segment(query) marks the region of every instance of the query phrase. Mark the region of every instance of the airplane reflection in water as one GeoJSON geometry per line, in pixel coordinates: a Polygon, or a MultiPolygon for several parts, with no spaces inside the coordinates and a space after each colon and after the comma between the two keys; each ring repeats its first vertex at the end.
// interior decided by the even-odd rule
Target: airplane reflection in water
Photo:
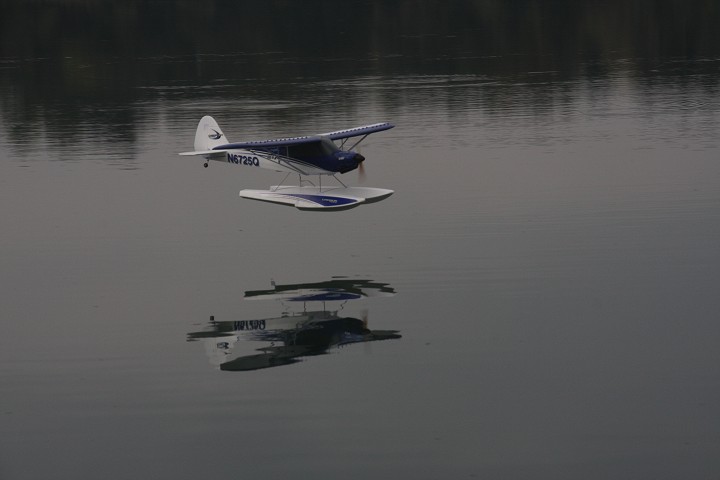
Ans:
{"type": "Polygon", "coordinates": [[[268,290],[245,291],[244,300],[272,300],[297,304],[302,303],[302,310],[286,307],[280,317],[251,320],[217,321],[211,316],[208,328],[203,331],[188,333],[188,341],[203,340],[211,363],[226,371],[247,371],[292,364],[300,361],[300,357],[322,355],[332,348],[357,343],[402,338],[396,330],[369,330],[366,311],[360,319],[339,314],[348,301],[371,297],[386,297],[395,295],[395,290],[386,284],[365,280],[336,278],[325,282],[283,285],[276,285],[273,281],[273,288],[268,290]],[[320,302],[323,309],[307,310],[308,302],[320,302]],[[335,311],[328,310],[327,302],[339,302],[335,311]],[[266,346],[256,349],[251,342],[266,342],[266,346]]]}

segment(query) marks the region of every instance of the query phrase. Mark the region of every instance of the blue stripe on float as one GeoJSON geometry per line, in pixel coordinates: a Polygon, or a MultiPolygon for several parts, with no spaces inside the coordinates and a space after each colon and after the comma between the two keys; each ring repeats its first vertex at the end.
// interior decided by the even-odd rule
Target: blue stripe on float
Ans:
{"type": "Polygon", "coordinates": [[[313,202],[323,206],[335,206],[348,205],[353,203],[357,203],[358,200],[341,197],[319,195],[297,194],[280,194],[282,195],[292,197],[299,198],[313,202]]]}

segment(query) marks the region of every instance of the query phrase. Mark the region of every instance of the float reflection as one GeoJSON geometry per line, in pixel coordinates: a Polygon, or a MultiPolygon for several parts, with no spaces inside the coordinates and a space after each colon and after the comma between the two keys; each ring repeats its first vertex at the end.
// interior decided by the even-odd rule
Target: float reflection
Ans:
{"type": "Polygon", "coordinates": [[[342,278],[316,283],[278,285],[273,282],[272,289],[248,291],[244,294],[244,300],[269,300],[279,302],[283,309],[281,316],[262,319],[218,321],[212,315],[206,328],[201,331],[188,333],[188,341],[204,341],[210,363],[226,371],[249,371],[292,364],[301,361],[301,357],[324,355],[332,349],[351,344],[402,338],[396,330],[371,330],[368,325],[368,309],[361,311],[359,318],[343,314],[347,302],[372,297],[386,297],[395,295],[395,290],[387,284],[367,280],[347,279],[342,278]],[[258,342],[265,344],[258,348],[258,342]]]}

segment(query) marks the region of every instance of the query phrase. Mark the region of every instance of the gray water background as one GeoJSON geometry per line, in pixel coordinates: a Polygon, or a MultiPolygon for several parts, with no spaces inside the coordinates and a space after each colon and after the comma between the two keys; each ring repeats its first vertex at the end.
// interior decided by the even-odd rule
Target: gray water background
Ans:
{"type": "MultiPolygon", "coordinates": [[[[716,478],[720,470],[720,323],[720,99],[719,11],[714,2],[322,2],[96,2],[3,2],[0,91],[0,478],[310,478],[716,478]],[[397,128],[371,136],[363,146],[369,186],[395,189],[395,195],[380,203],[336,214],[315,214],[238,198],[238,190],[275,185],[283,175],[216,164],[204,170],[200,161],[175,155],[191,148],[198,119],[213,114],[230,140],[273,138],[390,120],[397,128]],[[347,302],[342,311],[358,318],[366,314],[370,328],[399,331],[403,338],[331,349],[292,365],[249,372],[222,372],[208,361],[203,342],[187,340],[190,333],[211,329],[209,320],[247,320],[280,316],[286,304],[243,301],[244,291],[270,288],[271,283],[323,282],[339,275],[391,284],[396,296],[347,302]]],[[[358,185],[356,171],[342,179],[358,185]]]]}

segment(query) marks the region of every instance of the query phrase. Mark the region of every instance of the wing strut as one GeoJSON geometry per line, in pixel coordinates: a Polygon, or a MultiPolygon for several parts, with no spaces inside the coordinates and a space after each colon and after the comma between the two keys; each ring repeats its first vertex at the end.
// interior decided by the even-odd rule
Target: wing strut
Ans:
{"type": "MultiPolygon", "coordinates": [[[[292,172],[288,172],[283,179],[275,188],[273,191],[277,191],[278,188],[284,183],[287,178],[292,172]]],[[[300,177],[300,174],[297,175],[300,177]]]]}
{"type": "MultiPolygon", "coordinates": [[[[355,149],[359,144],[369,136],[369,134],[366,134],[363,136],[356,142],[350,147],[347,150],[351,151],[355,149]]],[[[344,148],[344,146],[348,139],[344,139],[341,143],[340,149],[341,148],[345,149],[344,148]]],[[[348,138],[353,138],[351,137],[350,137],[348,138]]]]}
{"type": "Polygon", "coordinates": [[[348,188],[347,185],[338,178],[336,177],[338,176],[334,175],[333,176],[339,183],[343,185],[343,187],[348,188]]]}

